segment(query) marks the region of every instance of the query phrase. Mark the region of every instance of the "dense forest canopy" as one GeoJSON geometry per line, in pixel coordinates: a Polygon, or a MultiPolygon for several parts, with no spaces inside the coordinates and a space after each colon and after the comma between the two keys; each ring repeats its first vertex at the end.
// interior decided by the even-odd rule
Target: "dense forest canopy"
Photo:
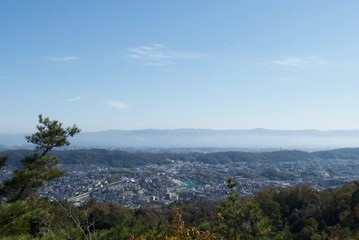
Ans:
{"type": "MultiPolygon", "coordinates": [[[[310,152],[291,150],[287,150],[268,152],[245,152],[237,151],[225,152],[203,153],[157,153],[135,152],[128,152],[120,150],[94,149],[68,150],[62,150],[52,151],[49,155],[60,159],[63,164],[106,164],[115,167],[133,167],[150,164],[165,164],[171,161],[184,161],[201,162],[211,164],[223,164],[239,162],[263,162],[309,160],[320,159],[324,160],[329,159],[348,159],[359,160],[359,148],[344,148],[326,151],[310,152]]],[[[4,151],[0,153],[8,158],[7,164],[12,166],[21,167],[21,159],[34,152],[30,150],[13,150],[11,151],[4,151]]]]}
{"type": "Polygon", "coordinates": [[[12,240],[17,239],[108,239],[215,239],[339,239],[359,239],[359,217],[358,213],[359,203],[359,183],[352,182],[338,188],[318,191],[307,185],[285,188],[266,188],[253,197],[239,197],[235,190],[230,190],[226,201],[204,201],[173,205],[159,209],[127,209],[112,203],[102,203],[90,202],[80,207],[75,207],[66,202],[49,202],[45,199],[38,199],[31,202],[18,201],[11,203],[0,204],[0,239],[12,240]]]}

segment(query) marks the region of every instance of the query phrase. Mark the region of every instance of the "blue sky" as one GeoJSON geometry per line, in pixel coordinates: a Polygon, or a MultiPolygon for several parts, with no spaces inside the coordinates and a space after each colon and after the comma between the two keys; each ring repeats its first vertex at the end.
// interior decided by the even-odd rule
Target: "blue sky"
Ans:
{"type": "Polygon", "coordinates": [[[149,128],[164,129],[187,128],[236,129],[267,128],[272,129],[359,129],[359,1],[327,1],[322,0],[280,1],[210,1],[69,1],[22,1],[12,0],[0,2],[0,133],[20,133],[33,131],[40,113],[68,124],[76,123],[84,131],[94,131],[112,129],[144,129],[149,128]]]}

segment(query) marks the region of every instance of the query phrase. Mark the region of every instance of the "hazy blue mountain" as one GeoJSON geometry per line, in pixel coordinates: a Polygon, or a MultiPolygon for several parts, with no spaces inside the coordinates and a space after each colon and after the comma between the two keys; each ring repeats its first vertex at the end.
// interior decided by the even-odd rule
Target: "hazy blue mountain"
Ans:
{"type": "MultiPolygon", "coordinates": [[[[125,131],[123,130],[114,130],[94,132],[82,132],[72,140],[72,147],[118,147],[151,148],[167,148],[171,147],[182,148],[210,147],[221,148],[267,148],[306,149],[325,149],[345,147],[359,147],[359,130],[342,130],[330,131],[308,130],[271,130],[258,128],[250,130],[221,130],[199,129],[186,129],[164,130],[152,129],[125,131]]],[[[7,134],[0,134],[0,145],[25,145],[24,134],[11,135],[7,134]]]]}
{"type": "Polygon", "coordinates": [[[24,147],[26,144],[27,146],[27,141],[25,140],[25,136],[29,134],[0,134],[0,148],[9,148],[24,147]]]}

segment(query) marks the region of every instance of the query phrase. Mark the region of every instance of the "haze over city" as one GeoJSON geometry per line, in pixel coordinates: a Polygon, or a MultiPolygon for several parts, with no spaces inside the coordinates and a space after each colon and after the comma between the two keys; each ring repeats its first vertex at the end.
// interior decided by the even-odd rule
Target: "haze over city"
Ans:
{"type": "Polygon", "coordinates": [[[5,0],[0,3],[0,240],[20,239],[24,240],[113,239],[149,240],[288,239],[359,239],[359,1],[299,0],[227,0],[223,1],[205,0],[190,1],[146,0],[125,1],[115,0],[55,0],[5,0]]]}
{"type": "Polygon", "coordinates": [[[292,130],[297,129],[315,129],[326,130],[359,128],[358,94],[359,58],[358,1],[270,1],[182,1],[19,1],[2,1],[0,9],[0,83],[1,87],[0,104],[0,133],[25,133],[34,132],[38,113],[61,121],[65,124],[76,124],[85,132],[115,129],[171,129],[184,128],[217,129],[251,129],[258,128],[292,130]]]}

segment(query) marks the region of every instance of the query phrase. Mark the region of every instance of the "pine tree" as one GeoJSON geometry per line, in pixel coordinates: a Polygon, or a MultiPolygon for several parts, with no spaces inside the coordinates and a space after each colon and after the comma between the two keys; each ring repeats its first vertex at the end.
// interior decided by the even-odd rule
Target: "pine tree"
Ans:
{"type": "Polygon", "coordinates": [[[0,168],[4,166],[5,165],[6,157],[2,155],[0,155],[0,168]]]}
{"type": "Polygon", "coordinates": [[[11,179],[5,182],[0,189],[0,196],[4,197],[6,201],[11,202],[19,200],[27,200],[35,197],[38,190],[40,188],[47,182],[63,175],[64,172],[57,167],[58,159],[54,157],[47,156],[47,153],[56,147],[68,146],[71,143],[67,140],[80,132],[80,130],[75,125],[71,127],[63,128],[62,123],[56,120],[51,121],[49,118],[44,118],[39,114],[39,125],[37,125],[37,132],[31,135],[26,137],[27,141],[36,145],[37,154],[36,153],[21,160],[24,165],[22,169],[15,171],[11,179]]]}

